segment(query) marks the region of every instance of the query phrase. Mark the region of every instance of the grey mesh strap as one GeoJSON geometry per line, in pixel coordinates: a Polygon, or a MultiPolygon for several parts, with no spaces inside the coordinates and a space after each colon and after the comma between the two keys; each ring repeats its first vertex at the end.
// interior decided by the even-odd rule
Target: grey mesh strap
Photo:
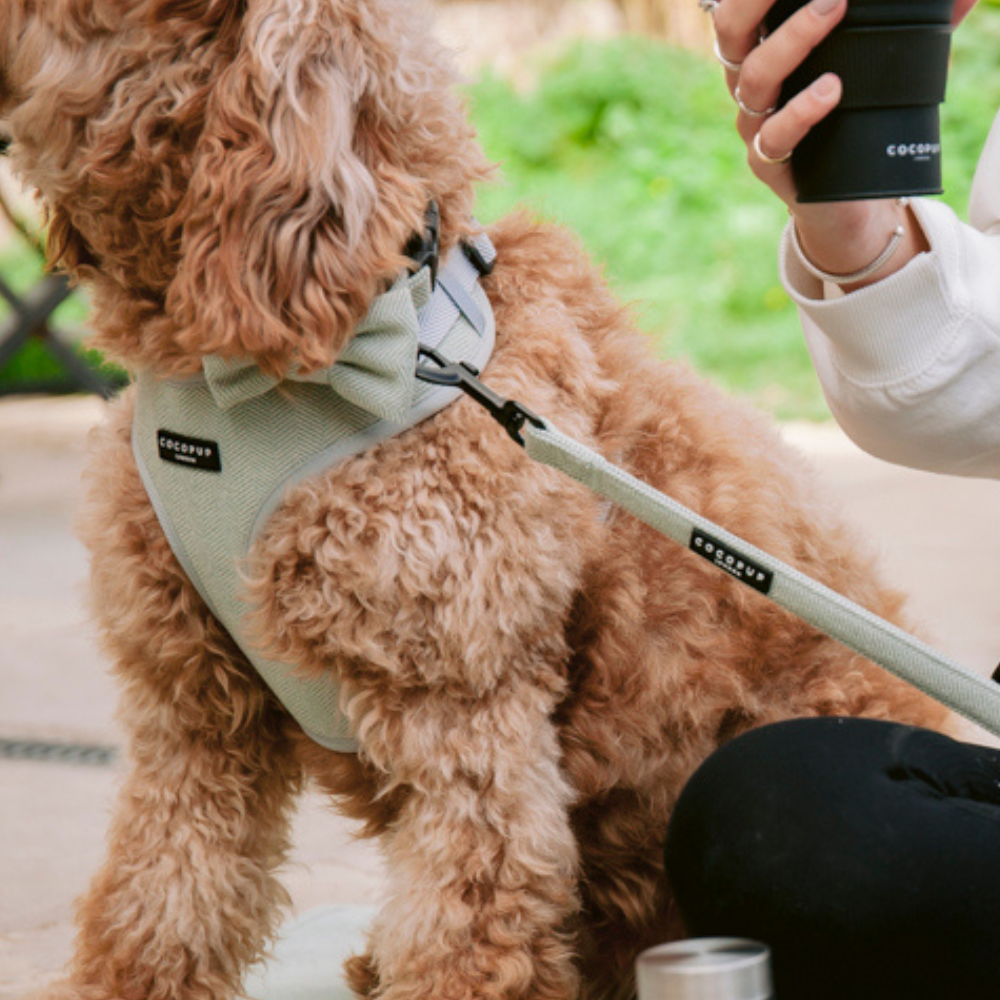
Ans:
{"type": "Polygon", "coordinates": [[[794,614],[928,694],[995,735],[1000,735],[1000,687],[977,675],[911,635],[695,513],[617,467],[543,421],[541,427],[528,422],[523,428],[526,450],[531,457],[572,477],[664,534],[691,549],[794,614]]]}
{"type": "MultiPolygon", "coordinates": [[[[471,325],[482,334],[492,320],[477,303],[474,291],[478,286],[481,275],[467,254],[461,248],[449,255],[437,277],[434,293],[430,301],[420,312],[421,344],[433,348],[438,347],[445,335],[449,332],[461,312],[471,325]]],[[[483,232],[469,241],[471,249],[489,264],[495,259],[496,252],[488,236],[483,232]]]]}

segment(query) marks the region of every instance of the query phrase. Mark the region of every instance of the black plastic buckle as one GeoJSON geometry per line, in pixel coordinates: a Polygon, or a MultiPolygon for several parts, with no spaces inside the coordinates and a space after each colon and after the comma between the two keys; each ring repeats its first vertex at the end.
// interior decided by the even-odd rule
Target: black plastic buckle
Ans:
{"type": "Polygon", "coordinates": [[[436,284],[440,260],[440,213],[437,203],[432,200],[428,205],[425,212],[423,233],[414,235],[407,245],[404,253],[411,258],[413,274],[425,267],[430,267],[432,286],[436,284]]]}
{"type": "Polygon", "coordinates": [[[487,410],[496,421],[501,424],[513,440],[523,447],[525,442],[520,432],[524,425],[529,422],[536,427],[544,428],[544,421],[518,402],[499,396],[479,380],[480,371],[466,362],[451,362],[434,349],[420,346],[417,359],[429,358],[436,367],[430,367],[417,363],[416,376],[419,380],[433,384],[459,388],[487,410]]]}

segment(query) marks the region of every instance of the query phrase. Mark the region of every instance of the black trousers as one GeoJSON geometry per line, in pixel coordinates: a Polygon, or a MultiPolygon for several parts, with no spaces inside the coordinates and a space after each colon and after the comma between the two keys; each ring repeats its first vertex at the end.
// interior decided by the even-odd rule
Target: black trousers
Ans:
{"type": "Polygon", "coordinates": [[[870,720],[822,718],[780,723],[747,733],[723,747],[703,764],[683,791],[667,834],[667,871],[689,936],[733,935],[761,940],[771,947],[777,1000],[932,1000],[1000,998],[1000,750],[961,743],[921,729],[870,720]]]}

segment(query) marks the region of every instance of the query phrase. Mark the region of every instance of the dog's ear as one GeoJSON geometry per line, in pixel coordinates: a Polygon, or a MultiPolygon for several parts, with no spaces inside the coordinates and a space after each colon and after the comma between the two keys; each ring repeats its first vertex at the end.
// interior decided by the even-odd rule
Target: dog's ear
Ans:
{"type": "MultiPolygon", "coordinates": [[[[371,82],[359,19],[366,6],[341,0],[247,0],[233,57],[212,86],[203,134],[194,153],[190,185],[178,217],[180,262],[166,302],[183,349],[196,354],[248,355],[274,375],[295,364],[307,370],[331,363],[381,280],[400,264],[399,249],[423,216],[423,196],[414,184],[407,192],[394,177],[393,205],[380,204],[375,152],[366,136],[364,101],[371,82]]],[[[197,0],[161,1],[161,8],[198,6],[197,0]]]]}

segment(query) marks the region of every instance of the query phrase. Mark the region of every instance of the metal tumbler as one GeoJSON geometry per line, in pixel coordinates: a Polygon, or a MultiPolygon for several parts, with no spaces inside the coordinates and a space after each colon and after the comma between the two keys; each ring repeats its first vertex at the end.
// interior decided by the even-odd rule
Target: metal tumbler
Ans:
{"type": "Polygon", "coordinates": [[[684,940],[646,950],[639,955],[636,964],[638,1000],[770,1000],[773,996],[769,949],[763,944],[745,939],[720,937],[684,940]]]}

